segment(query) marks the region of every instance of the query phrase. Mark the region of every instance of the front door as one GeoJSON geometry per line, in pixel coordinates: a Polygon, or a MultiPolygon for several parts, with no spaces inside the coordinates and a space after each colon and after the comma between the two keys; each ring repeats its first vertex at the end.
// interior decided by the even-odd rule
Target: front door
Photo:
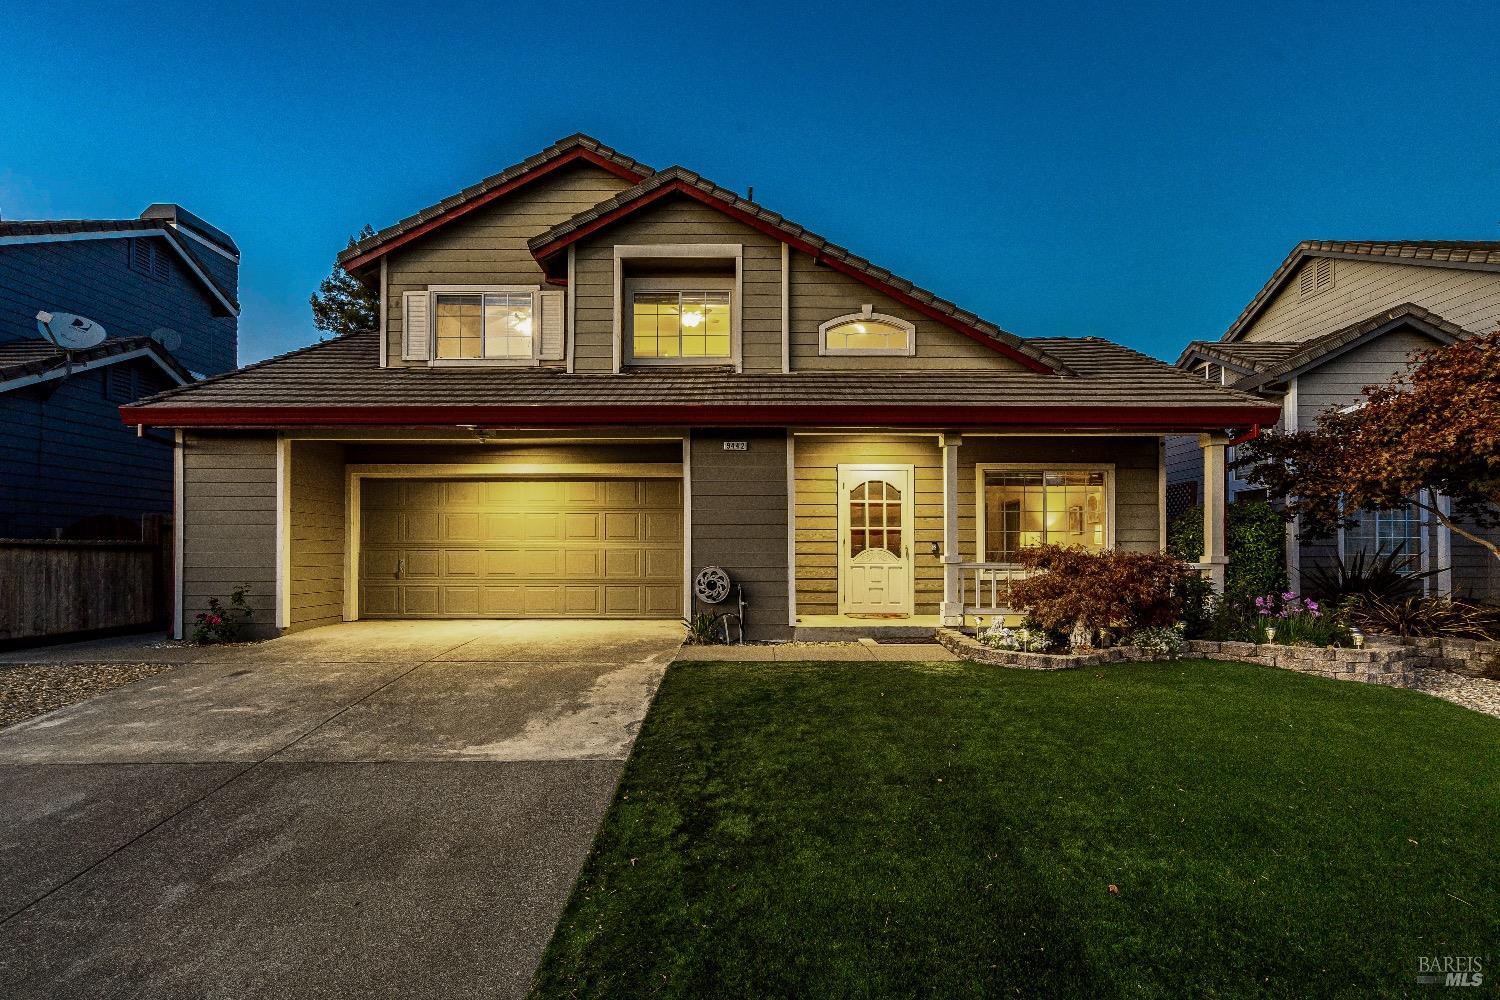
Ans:
{"type": "Polygon", "coordinates": [[[840,610],[841,614],[893,616],[911,615],[913,610],[912,555],[912,493],[913,469],[909,466],[839,466],[839,576],[840,610]]]}

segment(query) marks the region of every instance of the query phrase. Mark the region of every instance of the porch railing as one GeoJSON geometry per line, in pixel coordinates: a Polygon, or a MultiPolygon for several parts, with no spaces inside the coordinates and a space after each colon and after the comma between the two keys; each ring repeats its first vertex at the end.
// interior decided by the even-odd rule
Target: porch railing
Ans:
{"type": "Polygon", "coordinates": [[[1014,583],[1029,575],[1027,570],[1016,564],[993,562],[966,562],[959,565],[960,599],[964,615],[1001,615],[1012,612],[1011,591],[1014,583]]]}

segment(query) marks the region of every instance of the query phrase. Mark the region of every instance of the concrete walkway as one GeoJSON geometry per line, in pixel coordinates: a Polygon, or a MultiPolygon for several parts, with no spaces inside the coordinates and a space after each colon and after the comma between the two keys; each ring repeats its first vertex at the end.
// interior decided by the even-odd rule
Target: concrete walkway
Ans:
{"type": "Polygon", "coordinates": [[[638,726],[682,632],[678,622],[370,622],[314,630],[264,644],[225,649],[103,696],[11,727],[0,736],[0,992],[5,997],[522,997],[606,808],[638,726]]]}

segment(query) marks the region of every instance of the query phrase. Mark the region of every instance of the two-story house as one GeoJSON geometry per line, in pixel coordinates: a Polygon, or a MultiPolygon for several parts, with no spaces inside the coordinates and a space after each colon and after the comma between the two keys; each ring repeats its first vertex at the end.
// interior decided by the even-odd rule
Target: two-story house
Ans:
{"type": "MultiPolygon", "coordinates": [[[[738,194],[678,166],[660,171],[578,134],[359,242],[340,263],[380,295],[380,329],[334,339],[121,409],[126,423],[176,432],[183,615],[246,583],[263,633],[364,618],[681,618],[695,607],[694,578],[715,565],[745,590],[750,637],[780,638],[832,628],[924,625],[1002,611],[1017,550],[1043,541],[1155,551],[1165,543],[1164,435],[1200,433],[1210,467],[1233,435],[1277,417],[1277,407],[1096,338],[1020,338],[738,194]]],[[[1222,538],[1210,530],[1204,571],[1222,574],[1222,538]]]]}
{"type": "MultiPolygon", "coordinates": [[[[1412,355],[1500,325],[1500,242],[1418,241],[1364,242],[1303,241],[1294,248],[1219,340],[1190,342],[1176,364],[1211,383],[1248,391],[1280,406],[1284,429],[1311,428],[1323,410],[1359,405],[1364,386],[1384,383],[1405,369],[1412,355]]],[[[1315,565],[1350,559],[1355,552],[1405,554],[1413,571],[1429,572],[1423,583],[1429,592],[1495,601],[1500,598],[1500,572],[1486,551],[1415,507],[1362,513],[1332,538],[1301,540],[1296,525],[1288,528],[1287,560],[1292,589],[1301,589],[1303,572],[1315,565]]],[[[1186,504],[1201,490],[1204,472],[1195,440],[1179,437],[1169,442],[1169,482],[1186,504]]],[[[1230,449],[1227,490],[1231,499],[1253,488],[1236,476],[1230,449]]]]}
{"type": "Polygon", "coordinates": [[[172,512],[173,469],[170,437],[143,433],[119,423],[118,407],[196,378],[232,370],[236,365],[238,249],[227,235],[174,204],[155,204],[135,219],[0,221],[0,418],[7,430],[0,442],[0,538],[139,538],[142,516],[172,512]],[[47,339],[37,314],[82,316],[103,331],[104,341],[80,350],[63,351],[47,339]]]}

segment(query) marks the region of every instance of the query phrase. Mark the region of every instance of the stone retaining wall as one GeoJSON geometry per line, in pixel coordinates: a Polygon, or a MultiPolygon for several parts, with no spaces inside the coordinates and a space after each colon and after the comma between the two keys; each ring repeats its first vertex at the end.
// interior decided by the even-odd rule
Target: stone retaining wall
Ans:
{"type": "Polygon", "coordinates": [[[1360,649],[1295,646],[1241,642],[1220,642],[1189,640],[1187,655],[1204,659],[1255,663],[1333,679],[1358,681],[1397,687],[1411,687],[1414,669],[1425,666],[1424,658],[1413,649],[1397,645],[1368,646],[1360,649]]]}
{"type": "Polygon", "coordinates": [[[1382,644],[1391,643],[1413,651],[1416,665],[1429,668],[1445,670],[1473,677],[1500,679],[1500,642],[1450,638],[1421,638],[1387,639],[1380,637],[1374,640],[1382,644]]]}
{"type": "MultiPolygon", "coordinates": [[[[1430,669],[1446,670],[1472,676],[1500,677],[1500,643],[1458,639],[1400,639],[1375,637],[1363,649],[1329,648],[1236,642],[1188,641],[1185,656],[1212,660],[1250,662],[1328,678],[1403,687],[1413,686],[1416,671],[1430,669]]],[[[1096,666],[1104,663],[1154,661],[1170,659],[1137,647],[1122,646],[1076,654],[1025,653],[992,649],[956,629],[937,629],[937,641],[954,654],[973,661],[1030,670],[1055,670],[1096,666]]]]}

